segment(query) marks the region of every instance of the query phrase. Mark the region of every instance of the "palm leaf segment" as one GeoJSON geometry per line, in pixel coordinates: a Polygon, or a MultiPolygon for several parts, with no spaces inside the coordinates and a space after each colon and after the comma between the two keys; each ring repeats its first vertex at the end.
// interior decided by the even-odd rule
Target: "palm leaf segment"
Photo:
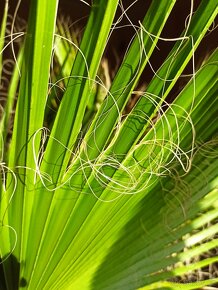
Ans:
{"type": "MultiPolygon", "coordinates": [[[[69,40],[69,31],[60,24],[56,34],[55,27],[58,1],[52,0],[32,1],[24,48],[16,61],[19,68],[22,64],[19,90],[10,148],[5,144],[10,116],[18,84],[19,74],[16,66],[9,86],[7,100],[1,123],[2,142],[0,227],[1,279],[1,289],[139,289],[194,289],[215,283],[216,279],[181,285],[168,281],[186,273],[210,265],[218,260],[217,256],[199,260],[195,258],[217,247],[218,241],[214,238],[217,234],[217,172],[218,165],[217,154],[217,71],[218,51],[214,52],[196,73],[194,64],[194,52],[215,18],[217,11],[217,1],[202,0],[197,10],[193,14],[193,1],[190,1],[190,16],[183,34],[177,38],[171,52],[153,78],[145,91],[134,91],[144,67],[150,64],[150,58],[169,15],[177,1],[153,1],[144,19],[140,25],[124,59],[109,89],[98,75],[100,63],[111,29],[115,29],[118,23],[112,23],[118,6],[123,6],[117,1],[94,0],[88,22],[80,45],[73,39],[69,40]],[[172,103],[168,104],[168,95],[190,60],[193,65],[192,78],[172,103]],[[139,94],[139,100],[127,116],[122,115],[132,94],[139,94]],[[58,70],[50,73],[53,51],[58,70]],[[60,104],[57,104],[57,87],[64,91],[60,104]],[[52,113],[51,105],[58,111],[52,113]],[[186,261],[190,261],[189,266],[184,266],[186,261]]],[[[7,3],[1,29],[1,41],[4,37],[7,9],[7,3]]],[[[0,50],[4,48],[4,41],[0,43],[0,50]]]]}

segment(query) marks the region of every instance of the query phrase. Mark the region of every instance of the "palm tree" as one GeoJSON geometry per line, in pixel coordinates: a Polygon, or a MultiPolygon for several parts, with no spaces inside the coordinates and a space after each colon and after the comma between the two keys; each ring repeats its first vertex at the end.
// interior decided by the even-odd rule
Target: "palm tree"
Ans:
{"type": "MultiPolygon", "coordinates": [[[[119,25],[119,20],[113,21],[119,5],[124,16],[127,12],[118,0],[94,0],[91,6],[89,18],[80,43],[70,35],[67,27],[60,23],[56,26],[58,0],[32,0],[27,32],[14,33],[12,24],[9,44],[25,34],[25,43],[21,45],[2,105],[1,134],[0,252],[1,256],[0,273],[0,289],[112,289],[197,289],[218,282],[217,277],[187,284],[176,283],[179,277],[217,262],[218,256],[203,257],[211,250],[216,249],[218,228],[216,221],[218,216],[217,189],[218,182],[217,135],[218,124],[217,83],[217,70],[218,50],[214,51],[197,70],[195,64],[195,51],[215,19],[218,1],[203,0],[194,12],[194,0],[190,0],[190,11],[183,34],[175,39],[166,39],[161,33],[170,14],[177,1],[153,0],[142,22],[135,28],[135,36],[111,84],[105,83],[102,71],[102,58],[109,36],[119,25]],[[146,88],[141,90],[137,85],[145,66],[152,66],[150,59],[158,41],[172,41],[175,45],[146,88]],[[186,76],[190,80],[173,100],[170,94],[178,79],[186,76]],[[182,75],[185,68],[190,61],[192,65],[192,72],[188,75],[182,75]],[[128,101],[138,97],[132,109],[127,113],[128,101]],[[16,109],[14,119],[11,113],[16,109]]],[[[7,48],[6,28],[8,5],[7,0],[2,20],[0,50],[7,48]]],[[[5,56],[1,53],[1,76],[4,77],[3,65],[5,56]]]]}

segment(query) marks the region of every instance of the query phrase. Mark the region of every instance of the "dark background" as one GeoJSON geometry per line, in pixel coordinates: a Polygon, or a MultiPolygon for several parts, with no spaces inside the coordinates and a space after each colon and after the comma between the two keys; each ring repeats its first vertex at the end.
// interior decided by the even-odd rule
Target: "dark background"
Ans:
{"type": "MultiPolygon", "coordinates": [[[[127,28],[117,29],[113,33],[106,50],[106,55],[109,60],[109,64],[112,70],[116,67],[117,61],[121,61],[129,42],[134,34],[134,30],[130,27],[125,27],[127,28]]],[[[190,0],[178,0],[172,12],[162,33],[162,37],[169,38],[178,37],[184,28],[186,18],[190,10],[190,0]]],[[[76,22],[76,26],[81,28],[82,30],[86,23],[90,8],[79,0],[60,0],[58,12],[59,17],[64,16],[64,18],[70,18],[71,24],[76,22]]],[[[218,33],[217,35],[217,29],[206,35],[196,52],[195,57],[197,66],[217,45],[218,33]]],[[[133,23],[137,25],[140,19],[142,20],[152,0],[138,0],[128,11],[128,15],[133,23]]],[[[172,42],[165,42],[161,41],[157,44],[161,51],[156,50],[153,54],[151,60],[152,65],[156,71],[170,50],[173,44],[172,42]]],[[[18,16],[26,21],[28,15],[30,0],[22,0],[18,12],[18,16]]],[[[19,0],[9,0],[10,14],[13,15],[17,4],[19,0]]],[[[143,76],[145,82],[148,82],[151,78],[153,74],[151,70],[147,67],[143,76]]],[[[134,0],[122,0],[123,4],[126,9],[134,0]]],[[[0,0],[0,17],[2,14],[5,1],[0,0]]],[[[194,0],[195,10],[201,1],[199,0],[194,0]]],[[[128,21],[124,18],[122,22],[123,25],[128,24],[128,21]]],[[[119,8],[116,17],[116,18],[120,15],[121,11],[119,8]]],[[[188,66],[187,73],[191,73],[191,70],[188,66]]],[[[90,4],[91,0],[85,0],[90,4]]],[[[214,0],[207,0],[210,1],[214,0]]]]}

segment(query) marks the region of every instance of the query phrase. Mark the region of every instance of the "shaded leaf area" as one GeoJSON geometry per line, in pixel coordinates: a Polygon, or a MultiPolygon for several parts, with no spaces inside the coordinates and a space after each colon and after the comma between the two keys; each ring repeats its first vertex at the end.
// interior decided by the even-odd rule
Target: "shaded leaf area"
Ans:
{"type": "MultiPolygon", "coordinates": [[[[181,179],[179,183],[175,178],[159,181],[140,202],[134,210],[134,215],[121,231],[120,236],[108,252],[103,261],[99,266],[94,276],[91,289],[111,289],[112,284],[114,289],[127,289],[131,290],[163,280],[178,276],[177,282],[185,283],[184,278],[178,277],[184,275],[176,270],[181,267],[182,263],[194,257],[198,253],[191,250],[194,245],[199,248],[205,244],[205,256],[208,250],[206,244],[209,237],[207,234],[199,238],[203,229],[205,230],[216,225],[215,221],[217,216],[217,201],[214,205],[218,191],[211,192],[211,184],[218,174],[215,169],[218,165],[218,161],[213,158],[210,173],[210,180],[205,180],[204,175],[199,173],[198,168],[192,170],[186,177],[181,179]],[[199,212],[209,216],[201,225],[199,212]],[[189,178],[198,178],[198,186],[190,184],[189,178]],[[188,237],[193,240],[196,235],[196,243],[187,244],[188,237]],[[211,221],[210,225],[207,224],[211,221]]],[[[213,259],[206,261],[202,266],[202,270],[212,262],[217,263],[218,259],[217,255],[212,255],[213,259]]],[[[211,250],[218,244],[212,237],[211,250]]],[[[209,164],[201,157],[199,161],[206,166],[209,164]]],[[[186,283],[193,282],[188,274],[186,283]]],[[[149,289],[165,289],[164,287],[156,288],[148,288],[149,289]]],[[[184,266],[184,274],[189,267],[184,266]]],[[[212,278],[218,278],[217,274],[212,278]]]]}
{"type": "Polygon", "coordinates": [[[0,260],[0,289],[3,290],[11,289],[12,290],[16,290],[27,286],[27,282],[24,277],[20,278],[19,279],[20,269],[20,264],[17,259],[13,254],[9,254],[4,257],[3,256],[0,260]],[[10,284],[9,286],[8,284],[5,277],[5,270],[6,272],[9,267],[11,274],[12,272],[10,284]]]}

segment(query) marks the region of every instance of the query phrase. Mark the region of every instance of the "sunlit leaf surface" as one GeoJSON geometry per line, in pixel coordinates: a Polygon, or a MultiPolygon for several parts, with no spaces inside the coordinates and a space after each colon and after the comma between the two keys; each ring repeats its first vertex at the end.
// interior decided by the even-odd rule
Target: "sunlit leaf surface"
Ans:
{"type": "Polygon", "coordinates": [[[218,192],[218,101],[217,96],[218,50],[214,51],[200,66],[195,64],[195,51],[210,28],[217,14],[218,1],[202,0],[198,7],[190,0],[189,11],[182,34],[171,38],[164,37],[163,29],[177,1],[153,0],[142,21],[135,27],[129,19],[135,34],[114,78],[103,56],[111,33],[120,26],[120,21],[134,5],[125,9],[122,2],[117,0],[96,0],[89,2],[81,1],[91,7],[84,33],[74,35],[66,23],[57,20],[58,0],[32,0],[29,15],[26,32],[15,33],[12,26],[9,45],[6,26],[8,9],[7,0],[0,28],[0,78],[4,79],[4,51],[16,37],[23,37],[19,49],[14,50],[15,59],[1,108],[1,148],[0,211],[0,290],[31,289],[119,290],[150,289],[196,289],[217,283],[218,278],[212,277],[191,283],[180,284],[175,282],[177,278],[217,263],[217,256],[203,258],[204,254],[217,248],[218,192]],[[160,41],[173,43],[172,48],[159,70],[154,70],[150,59],[160,41]],[[153,77],[149,84],[140,89],[138,83],[146,66],[151,66],[153,77]],[[183,78],[187,81],[176,96],[173,90],[183,78]],[[192,71],[187,74],[185,69],[189,63],[192,71]]]}

